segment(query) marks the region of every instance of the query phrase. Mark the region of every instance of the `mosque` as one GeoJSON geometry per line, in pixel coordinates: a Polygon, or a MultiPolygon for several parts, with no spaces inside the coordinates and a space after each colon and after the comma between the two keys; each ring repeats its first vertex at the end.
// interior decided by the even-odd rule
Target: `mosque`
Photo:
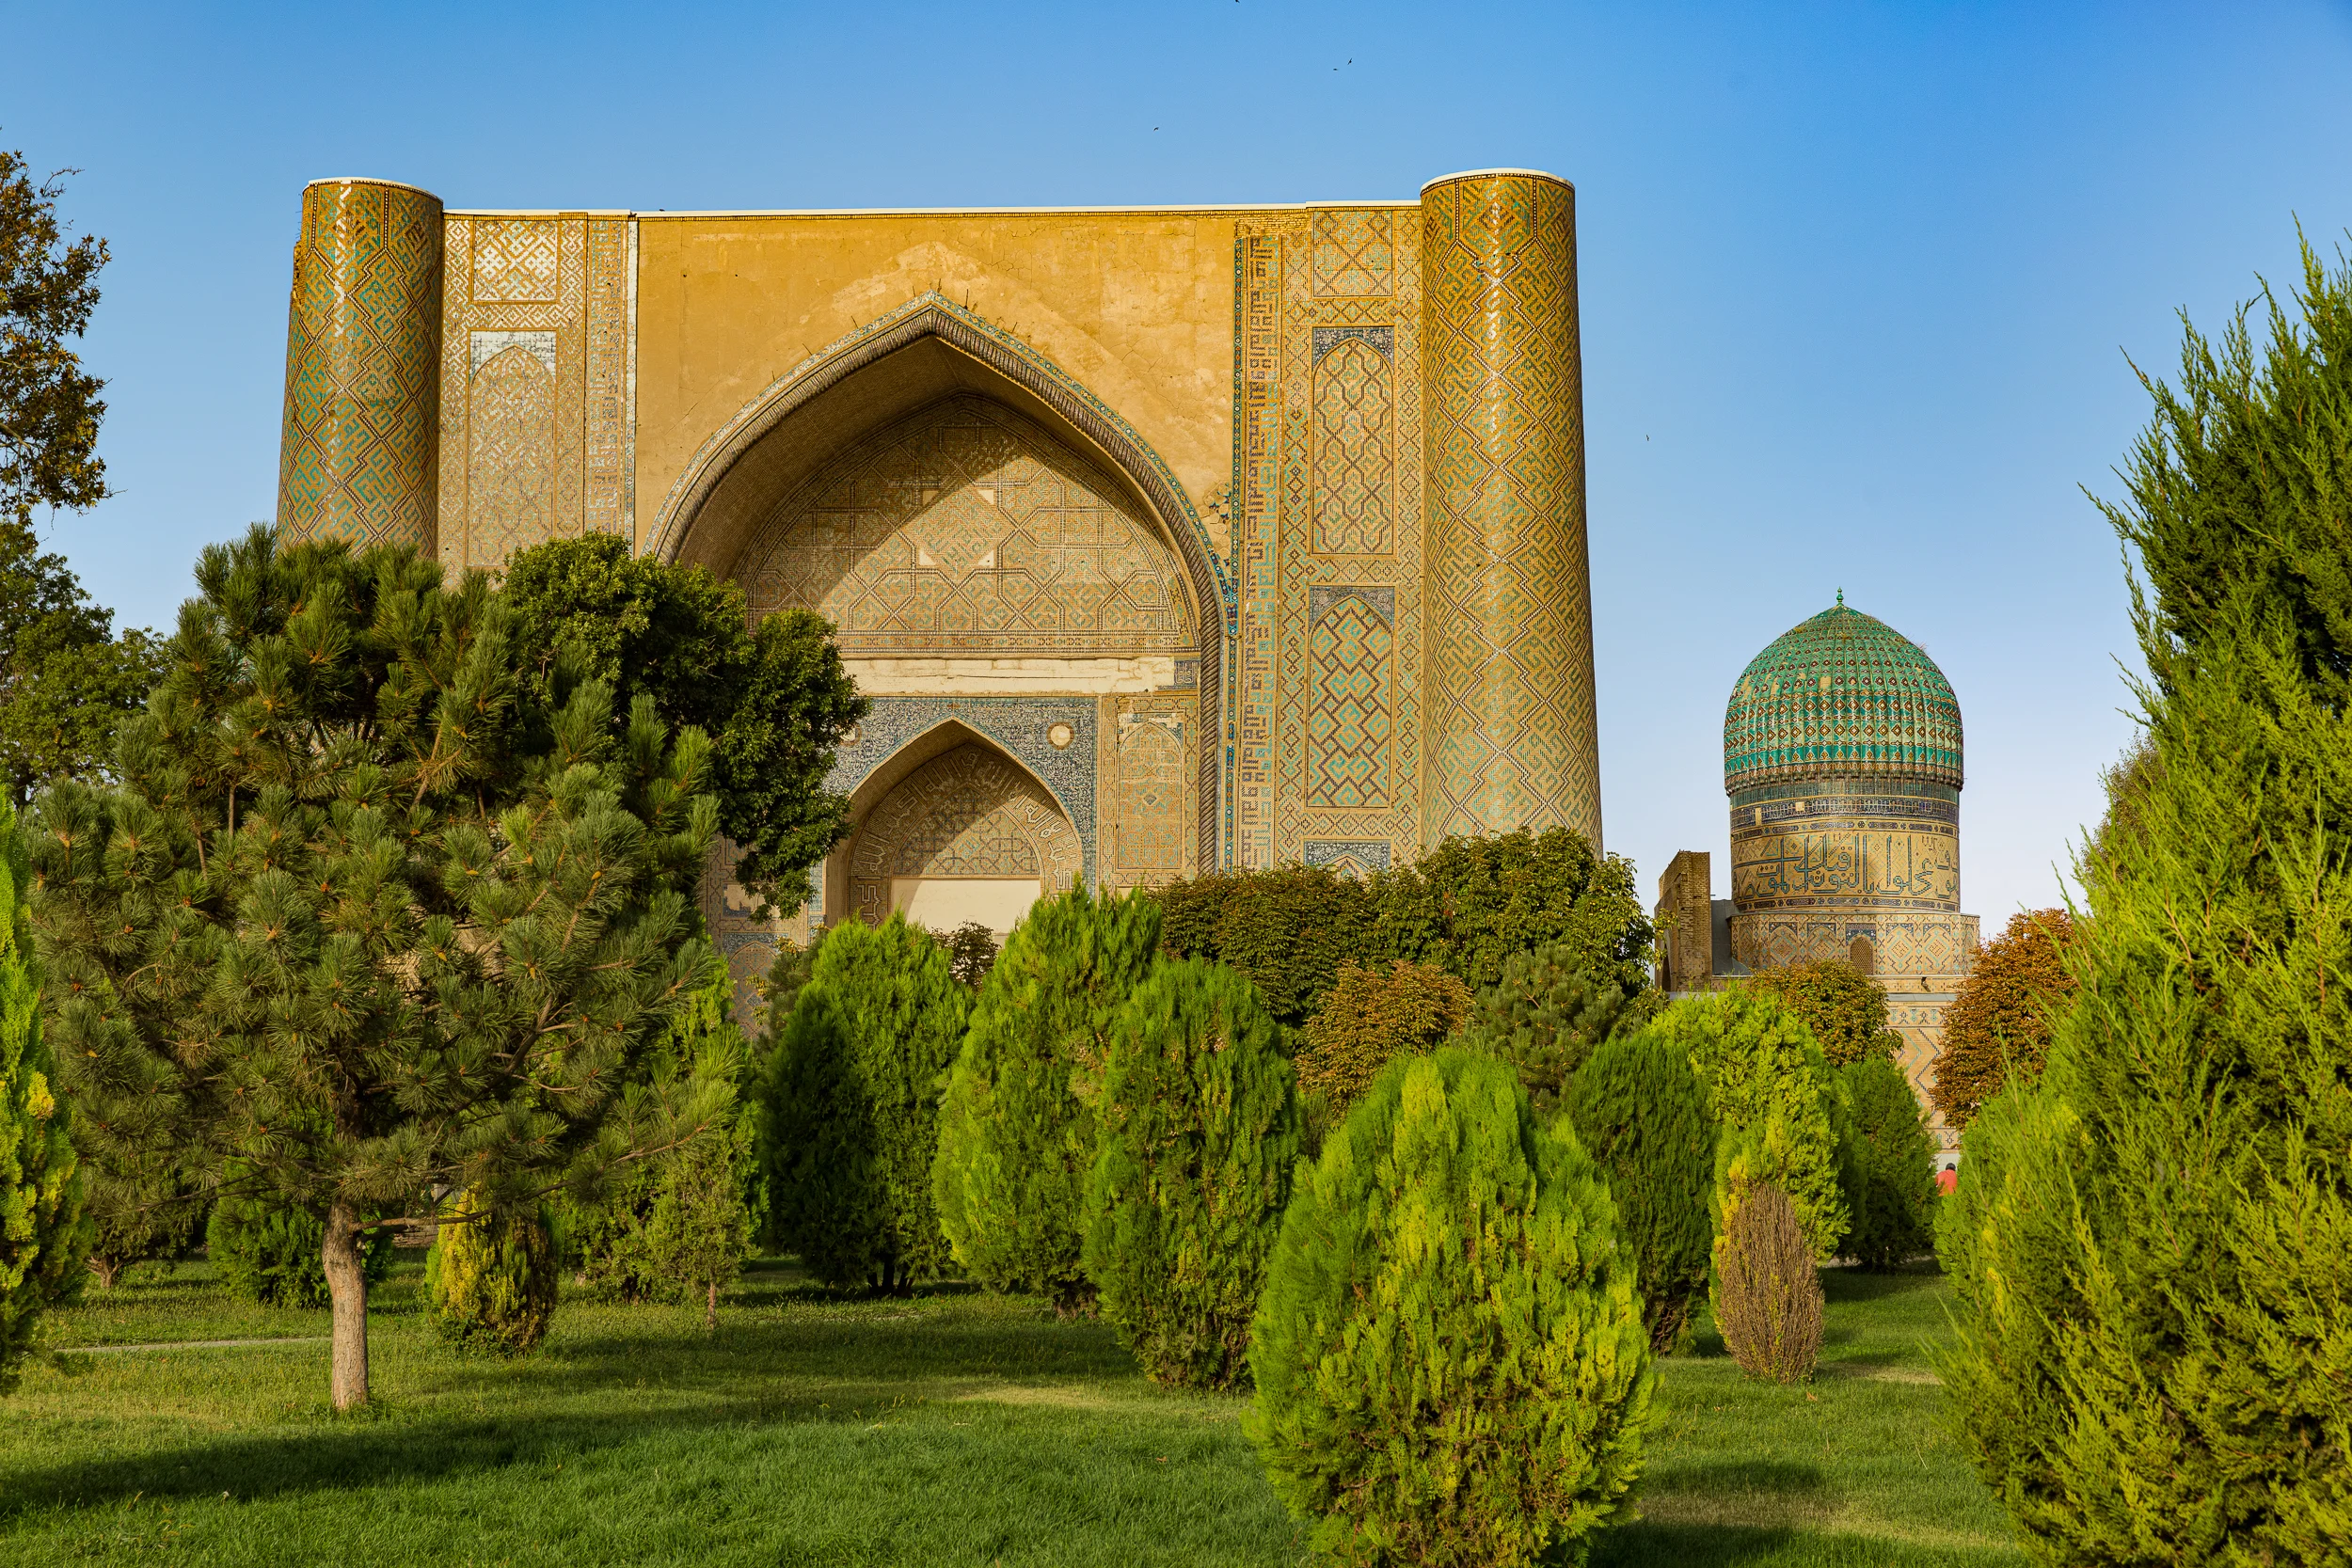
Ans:
{"type": "MultiPolygon", "coordinates": [[[[830,784],[850,799],[853,828],[786,921],[756,920],[723,846],[706,884],[705,912],[739,981],[765,972],[778,936],[898,910],[937,929],[977,919],[1002,931],[1046,888],[1148,886],[1214,868],[1302,863],[1360,875],[1401,863],[1449,835],[1565,826],[1602,843],[1587,556],[1574,189],[1548,173],[1494,168],[1438,178],[1411,199],[1262,205],[803,212],[454,210],[413,185],[344,178],[307,186],[294,257],[278,522],[287,535],[410,543],[453,569],[497,568],[518,546],[596,531],[739,583],[754,617],[797,606],[824,614],[872,712],[840,746],[830,784]]],[[[1910,1033],[1965,965],[1973,926],[1957,912],[1958,708],[1931,661],[1875,620],[1840,607],[1781,639],[1741,677],[1726,724],[1736,893],[1728,921],[1709,907],[1706,855],[1677,857],[1662,888],[1675,923],[1665,968],[1679,990],[1747,965],[1835,951],[1888,976],[1910,1033]]]]}
{"type": "MultiPolygon", "coordinates": [[[[1890,1022],[1905,1042],[1899,1058],[1925,1105],[1945,1011],[1972,963],[1979,943],[1978,917],[1960,912],[1958,814],[1963,778],[1962,717],[1950,685],[1930,656],[1885,624],[1845,604],[1842,589],[1836,604],[1774,640],[1742,672],[1728,699],[1724,726],[1724,784],[1730,802],[1730,899],[1713,899],[1710,854],[1681,850],[1659,879],[1660,985],[1673,994],[1704,990],[1761,968],[1836,958],[1877,978],[1888,993],[1890,1022]]],[[[1958,1141],[1938,1120],[1935,1130],[1948,1151],[1958,1141]]]]}

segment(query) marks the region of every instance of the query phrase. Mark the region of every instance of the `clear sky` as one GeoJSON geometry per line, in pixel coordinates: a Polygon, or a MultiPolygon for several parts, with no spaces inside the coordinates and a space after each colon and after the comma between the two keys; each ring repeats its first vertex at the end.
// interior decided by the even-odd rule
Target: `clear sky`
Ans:
{"type": "Polygon", "coordinates": [[[2293,282],[2296,219],[2331,255],[2352,226],[2352,8],[2344,4],[1400,5],[1237,0],[1113,5],[47,5],[0,0],[0,139],[42,169],[73,165],[66,214],[115,250],[86,357],[111,384],[103,449],[119,497],[50,530],[96,594],[134,624],[169,625],[199,546],[273,513],[289,268],[302,183],[324,175],[377,175],[424,185],[454,206],[706,208],[1263,201],[1410,197],[1434,175],[1492,165],[1547,167],[1578,185],[1591,524],[1607,845],[1636,859],[1645,893],[1677,847],[1712,848],[1724,892],[1723,702],[1747,659],[1837,593],[1922,643],[1953,681],[1966,719],[1963,902],[1994,929],[2020,905],[2046,903],[2129,726],[2119,663],[2131,650],[2119,547],[2082,490],[2105,494],[2147,406],[2124,356],[2165,374],[2177,355],[2179,309],[2215,326],[2265,277],[2293,282]]]}

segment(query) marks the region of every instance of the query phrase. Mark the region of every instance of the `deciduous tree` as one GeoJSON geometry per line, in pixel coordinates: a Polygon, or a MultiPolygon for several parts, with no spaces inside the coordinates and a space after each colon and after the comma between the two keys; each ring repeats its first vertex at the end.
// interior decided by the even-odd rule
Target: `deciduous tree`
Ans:
{"type": "Polygon", "coordinates": [[[1901,1047],[1901,1038],[1890,1026],[1886,992],[1877,980],[1841,959],[1819,959],[1760,970],[1743,984],[1775,997],[1811,1030],[1833,1069],[1868,1057],[1894,1058],[1901,1047]]]}
{"type": "Polygon", "coordinates": [[[2037,1079],[2047,1056],[2053,1019],[2073,995],[2075,982],[2064,957],[2077,931],[2070,912],[2059,908],[2013,915],[2000,936],[1983,946],[1953,1002],[1945,1012],[1941,1050],[1934,1065],[1933,1101],[1951,1127],[1963,1129],[2012,1074],[2037,1079]]]}
{"type": "Polygon", "coordinates": [[[0,531],[28,530],[39,508],[82,509],[107,496],[103,461],[96,454],[97,431],[106,404],[97,396],[104,384],[86,372],[69,342],[86,331],[99,298],[96,276],[109,257],[105,241],[91,235],[70,241],[56,210],[66,170],[36,183],[21,152],[0,151],[0,531]]]}

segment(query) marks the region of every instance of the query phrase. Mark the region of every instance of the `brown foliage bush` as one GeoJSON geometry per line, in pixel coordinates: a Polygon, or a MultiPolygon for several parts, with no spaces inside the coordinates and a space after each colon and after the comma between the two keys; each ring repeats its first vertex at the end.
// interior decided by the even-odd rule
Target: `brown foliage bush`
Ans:
{"type": "Polygon", "coordinates": [[[2038,1078],[2049,1048],[2052,1021],[2075,989],[2063,957],[2078,932],[2066,910],[2049,909],[2014,915],[2000,937],[1984,946],[1945,1017],[1942,1051],[1934,1066],[1933,1101],[1951,1127],[1964,1129],[1979,1108],[2001,1089],[2010,1064],[2026,1076],[2038,1078]]]}
{"type": "Polygon", "coordinates": [[[1364,1094],[1383,1068],[1398,1055],[1428,1053],[1445,1041],[1469,1018],[1473,997],[1464,982],[1438,967],[1398,960],[1386,969],[1342,965],[1320,1011],[1306,1025],[1295,1063],[1300,1091],[1322,1125],[1333,1124],[1364,1094]]]}
{"type": "Polygon", "coordinates": [[[1787,1195],[1767,1182],[1750,1188],[1727,1215],[1717,1247],[1717,1324],[1732,1355],[1749,1377],[1786,1385],[1811,1380],[1823,1338],[1823,1295],[1812,1252],[1787,1195]]]}

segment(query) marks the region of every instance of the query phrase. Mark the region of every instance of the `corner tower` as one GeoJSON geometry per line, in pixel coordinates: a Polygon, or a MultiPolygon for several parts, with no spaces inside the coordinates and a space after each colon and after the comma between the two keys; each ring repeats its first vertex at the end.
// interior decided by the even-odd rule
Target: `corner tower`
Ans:
{"type": "Polygon", "coordinates": [[[1601,823],[1586,531],[1573,187],[1553,176],[1526,170],[1486,170],[1435,180],[1422,191],[1425,422],[1425,677],[1428,692],[1424,843],[1449,836],[1565,825],[1600,848],[1601,823]]]}
{"type": "Polygon", "coordinates": [[[304,189],[302,224],[294,257],[278,524],[288,540],[341,536],[358,546],[403,542],[433,554],[437,506],[438,368],[441,334],[444,214],[441,200],[421,189],[390,182],[343,179],[314,182],[304,189]]]}
{"type": "Polygon", "coordinates": [[[1963,775],[1961,711],[1947,679],[1924,651],[1884,624],[1844,604],[1840,601],[1775,640],[1746,667],[1729,697],[1724,729],[1724,786],[1729,797],[1732,863],[1731,957],[1752,969],[1836,957],[1880,978],[1892,993],[1949,991],[1965,971],[1974,948],[1973,919],[1960,913],[1959,805],[1963,775]]]}

